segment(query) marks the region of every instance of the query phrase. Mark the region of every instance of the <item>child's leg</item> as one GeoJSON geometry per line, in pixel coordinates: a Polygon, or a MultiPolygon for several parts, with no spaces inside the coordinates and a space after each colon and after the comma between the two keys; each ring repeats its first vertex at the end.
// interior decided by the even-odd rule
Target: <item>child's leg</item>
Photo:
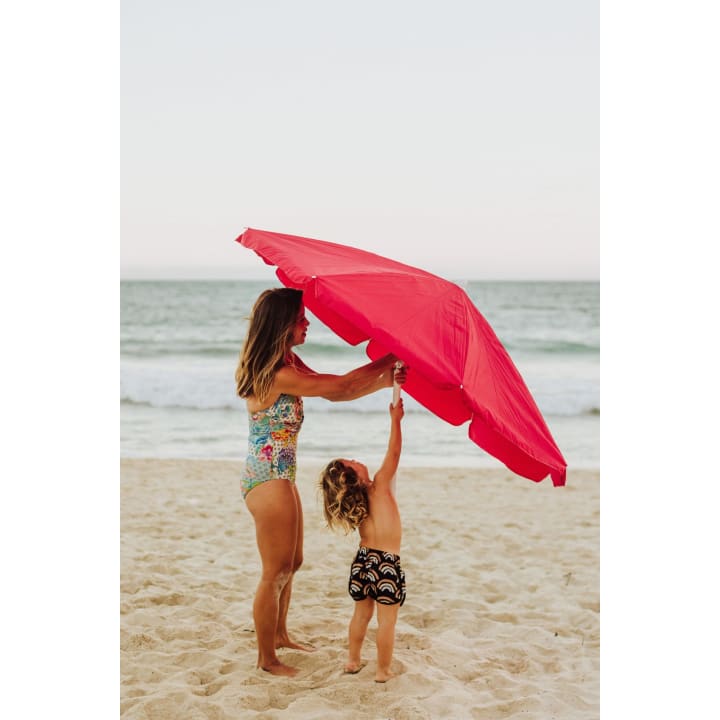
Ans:
{"type": "Polygon", "coordinates": [[[348,660],[345,666],[345,672],[352,673],[358,672],[362,668],[361,652],[368,625],[373,615],[375,602],[372,598],[365,598],[364,600],[354,601],[354,612],[349,625],[349,635],[348,660]]]}
{"type": "Polygon", "coordinates": [[[377,667],[375,679],[376,682],[384,682],[394,676],[390,669],[394,647],[395,631],[396,622],[400,605],[399,603],[390,605],[378,603],[378,609],[377,613],[378,627],[376,639],[377,651],[377,667]]]}

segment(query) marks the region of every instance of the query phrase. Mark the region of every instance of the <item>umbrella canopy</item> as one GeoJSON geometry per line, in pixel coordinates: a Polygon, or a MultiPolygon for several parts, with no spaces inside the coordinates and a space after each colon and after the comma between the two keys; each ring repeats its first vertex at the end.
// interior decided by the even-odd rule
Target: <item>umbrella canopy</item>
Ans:
{"type": "Polygon", "coordinates": [[[285,286],[303,290],[304,305],[339,336],[352,345],[369,340],[366,353],[374,361],[391,351],[412,368],[403,389],[431,412],[455,426],[470,421],[468,437],[515,473],[537,482],[550,475],[555,486],[565,485],[566,463],[524,381],[497,336],[461,287],[430,273],[359,249],[329,242],[248,228],[236,241],[256,252],[267,264],[277,266],[276,275],[285,286]]]}

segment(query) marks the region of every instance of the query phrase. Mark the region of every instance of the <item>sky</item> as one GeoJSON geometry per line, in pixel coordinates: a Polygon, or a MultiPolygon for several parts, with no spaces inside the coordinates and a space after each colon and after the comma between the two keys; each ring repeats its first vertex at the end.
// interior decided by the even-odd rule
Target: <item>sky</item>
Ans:
{"type": "Polygon", "coordinates": [[[359,5],[329,0],[247,2],[235,0],[122,0],[121,7],[121,278],[185,277],[264,278],[273,274],[254,254],[233,242],[246,226],[354,245],[452,278],[495,279],[599,279],[599,5],[588,0],[372,1],[359,5]]]}

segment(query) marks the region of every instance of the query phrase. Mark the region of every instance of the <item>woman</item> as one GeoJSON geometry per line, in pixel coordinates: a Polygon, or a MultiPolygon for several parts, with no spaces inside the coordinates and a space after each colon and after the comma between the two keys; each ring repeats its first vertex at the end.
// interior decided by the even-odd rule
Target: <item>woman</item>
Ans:
{"type": "MultiPolygon", "coordinates": [[[[303,546],[303,520],[300,496],[295,485],[297,436],[303,420],[302,396],[320,396],[332,401],[352,400],[392,385],[395,356],[390,355],[342,375],[318,374],[309,369],[291,349],[305,341],[309,323],[305,316],[301,291],[287,288],[265,290],[256,301],[251,314],[248,331],[235,375],[238,396],[246,398],[249,417],[249,449],[242,486],[243,495],[256,527],[256,538],[262,565],[262,575],[254,599],[253,614],[258,645],[258,667],[275,675],[294,676],[298,670],[279,661],[276,648],[307,649],[290,640],[286,624],[294,574],[302,564],[303,546]]],[[[404,369],[396,373],[396,381],[403,383],[406,375],[404,369]]]]}

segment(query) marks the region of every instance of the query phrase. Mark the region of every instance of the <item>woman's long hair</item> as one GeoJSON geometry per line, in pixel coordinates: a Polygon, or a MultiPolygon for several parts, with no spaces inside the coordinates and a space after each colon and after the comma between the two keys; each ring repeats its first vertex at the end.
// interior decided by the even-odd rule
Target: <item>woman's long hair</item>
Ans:
{"type": "Polygon", "coordinates": [[[360,484],[356,472],[337,459],[330,462],[322,472],[320,476],[319,485],[323,498],[323,508],[324,516],[328,526],[332,529],[339,527],[345,530],[346,534],[354,530],[365,520],[369,513],[369,505],[367,488],[360,484]]]}
{"type": "Polygon", "coordinates": [[[275,288],[263,292],[257,299],[250,315],[248,330],[235,374],[237,394],[241,397],[254,395],[261,403],[267,398],[276,372],[285,363],[285,356],[295,328],[302,304],[302,291],[289,288],[275,288]]]}

